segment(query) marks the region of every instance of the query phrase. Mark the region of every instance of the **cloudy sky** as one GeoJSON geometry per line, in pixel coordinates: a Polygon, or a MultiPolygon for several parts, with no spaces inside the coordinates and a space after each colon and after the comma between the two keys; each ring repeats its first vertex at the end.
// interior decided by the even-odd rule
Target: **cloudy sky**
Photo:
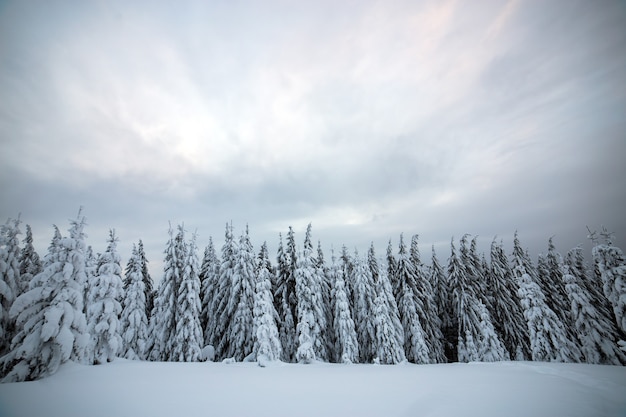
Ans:
{"type": "Polygon", "coordinates": [[[485,250],[495,234],[509,247],[515,230],[533,255],[544,250],[551,235],[562,252],[586,240],[586,227],[609,226],[625,250],[626,233],[626,5],[619,1],[314,1],[182,1],[0,2],[0,217],[17,217],[33,226],[37,249],[44,254],[56,223],[65,231],[81,204],[89,222],[89,242],[97,252],[104,250],[108,227],[116,227],[124,260],[132,243],[144,238],[152,264],[160,264],[170,221],[198,231],[200,247],[211,237],[221,246],[225,222],[232,220],[238,235],[247,222],[256,248],[266,239],[275,252],[279,233],[292,225],[301,240],[308,222],[326,250],[343,244],[363,250],[373,241],[382,256],[389,238],[419,233],[424,253],[435,243],[441,259],[449,257],[449,239],[467,233],[478,236],[485,250]]]}

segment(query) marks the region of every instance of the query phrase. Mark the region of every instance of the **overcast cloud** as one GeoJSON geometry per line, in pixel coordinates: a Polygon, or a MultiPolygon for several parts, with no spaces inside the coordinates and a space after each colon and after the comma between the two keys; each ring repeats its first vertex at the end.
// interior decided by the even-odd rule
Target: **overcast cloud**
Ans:
{"type": "Polygon", "coordinates": [[[484,250],[496,234],[509,246],[515,229],[534,255],[545,249],[552,234],[560,252],[585,242],[586,225],[597,228],[604,224],[617,234],[616,242],[626,250],[626,163],[626,6],[620,1],[344,1],[298,2],[282,1],[114,2],[4,2],[0,4],[0,216],[5,219],[21,212],[23,221],[33,226],[37,249],[44,254],[55,222],[63,230],[82,204],[88,219],[89,244],[103,251],[109,227],[117,228],[124,260],[132,243],[144,238],[152,264],[160,265],[169,223],[185,222],[188,232],[198,231],[201,247],[211,235],[220,247],[225,222],[232,220],[238,234],[248,222],[256,248],[266,239],[275,252],[279,233],[292,225],[301,238],[308,222],[325,249],[343,244],[363,250],[373,241],[382,256],[389,238],[397,243],[399,232],[420,234],[424,252],[436,243],[440,258],[447,259],[449,239],[467,233],[479,235],[484,250]]]}

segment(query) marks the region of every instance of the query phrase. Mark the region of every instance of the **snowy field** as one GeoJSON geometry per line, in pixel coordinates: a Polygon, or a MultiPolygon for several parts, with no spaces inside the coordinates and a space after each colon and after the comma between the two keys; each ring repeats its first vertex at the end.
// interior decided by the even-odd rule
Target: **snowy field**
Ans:
{"type": "Polygon", "coordinates": [[[557,417],[626,416],[626,367],[574,364],[517,362],[423,365],[406,364],[393,366],[317,364],[309,365],[277,364],[263,369],[252,363],[158,363],[120,360],[101,366],[86,366],[70,363],[62,366],[58,373],[49,378],[34,382],[0,384],[0,416],[49,417],[121,417],[148,416],[152,417],[235,416],[425,416],[466,416],[487,417],[544,416],[557,417]]]}

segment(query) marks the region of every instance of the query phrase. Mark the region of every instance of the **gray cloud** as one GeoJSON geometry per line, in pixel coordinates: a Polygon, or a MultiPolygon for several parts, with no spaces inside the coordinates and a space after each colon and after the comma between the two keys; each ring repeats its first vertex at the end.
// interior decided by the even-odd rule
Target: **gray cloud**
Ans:
{"type": "Polygon", "coordinates": [[[534,254],[543,250],[552,234],[562,252],[585,240],[585,226],[608,225],[623,244],[626,233],[623,154],[625,156],[626,56],[625,10],[617,3],[508,1],[473,4],[425,1],[421,2],[264,3],[222,3],[191,2],[173,7],[169,1],[130,5],[112,2],[68,8],[5,2],[0,11],[0,190],[0,216],[13,217],[19,212],[35,228],[37,248],[43,252],[51,235],[51,223],[61,226],[84,204],[90,223],[90,243],[103,251],[108,227],[116,227],[126,253],[135,240],[144,238],[157,276],[169,220],[199,231],[201,245],[212,235],[219,244],[225,222],[232,220],[240,232],[248,221],[256,245],[266,239],[275,250],[278,234],[292,224],[301,235],[310,220],[326,248],[343,244],[364,251],[372,240],[382,256],[388,239],[419,232],[424,249],[435,242],[442,258],[447,257],[449,238],[467,233],[479,235],[484,250],[495,234],[509,242],[515,229],[534,254]]]}

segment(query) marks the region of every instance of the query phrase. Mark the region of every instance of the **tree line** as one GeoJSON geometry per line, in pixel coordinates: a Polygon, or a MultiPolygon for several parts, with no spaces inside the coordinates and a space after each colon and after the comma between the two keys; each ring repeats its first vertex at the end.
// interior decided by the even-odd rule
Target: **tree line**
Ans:
{"type": "Polygon", "coordinates": [[[571,249],[562,257],[549,238],[547,251],[534,264],[515,232],[512,255],[505,254],[502,241],[493,240],[488,258],[477,251],[477,239],[465,234],[456,242],[453,237],[447,263],[441,264],[433,246],[429,265],[423,263],[416,234],[406,243],[402,234],[395,250],[390,239],[385,256],[378,256],[372,243],[366,254],[352,253],[344,246],[327,261],[319,241],[314,249],[310,223],[300,246],[290,226],[284,241],[281,233],[275,263],[270,260],[266,242],[256,252],[251,242],[248,227],[236,238],[232,224],[226,224],[224,242],[218,255],[211,238],[200,260],[195,233],[190,238],[182,225],[170,229],[164,253],[163,277],[154,289],[141,239],[135,246],[123,271],[114,230],[110,231],[106,252],[95,255],[85,239],[86,220],[81,210],[64,237],[56,226],[46,255],[41,259],[34,248],[30,225],[20,246],[21,219],[7,221],[0,231],[0,373],[5,381],[33,380],[52,374],[67,360],[97,365],[122,357],[133,360],[168,361],[256,361],[262,366],[271,361],[398,364],[406,361],[418,364],[454,362],[520,360],[626,365],[626,261],[621,250],[613,245],[609,232],[593,233],[592,268],[586,266],[581,246],[571,249]]]}

